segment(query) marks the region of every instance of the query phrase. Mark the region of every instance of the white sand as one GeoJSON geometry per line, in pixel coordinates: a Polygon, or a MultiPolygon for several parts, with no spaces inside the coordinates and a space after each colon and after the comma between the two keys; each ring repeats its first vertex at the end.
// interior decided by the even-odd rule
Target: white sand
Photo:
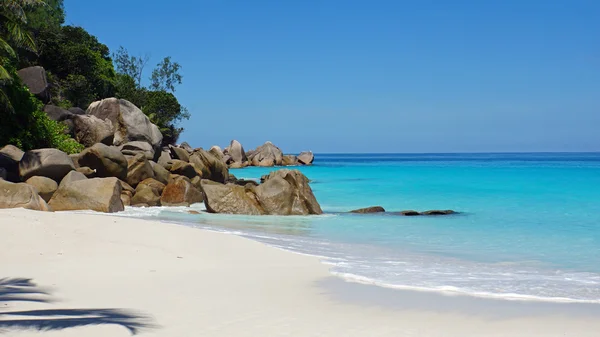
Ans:
{"type": "Polygon", "coordinates": [[[149,325],[136,332],[142,336],[461,336],[600,336],[600,320],[594,318],[585,307],[540,305],[533,306],[497,301],[473,301],[437,295],[419,295],[367,286],[348,284],[330,277],[326,267],[315,258],[283,251],[239,237],[162,223],[106,216],[65,213],[47,213],[19,210],[0,210],[0,278],[29,278],[50,295],[6,293],[7,287],[0,286],[0,336],[127,336],[131,333],[123,325],[149,325]],[[82,312],[88,308],[97,309],[123,308],[126,316],[118,317],[111,312],[82,312]],[[6,301],[11,296],[53,300],[49,303],[25,301],[6,301]],[[40,331],[33,328],[22,330],[22,326],[48,328],[40,331]],[[22,311],[41,310],[26,317],[22,311]],[[75,325],[84,325],[65,329],[56,328],[75,325]],[[62,309],[74,309],[70,311],[55,312],[62,309]],[[501,314],[495,307],[505,309],[501,314]]]}

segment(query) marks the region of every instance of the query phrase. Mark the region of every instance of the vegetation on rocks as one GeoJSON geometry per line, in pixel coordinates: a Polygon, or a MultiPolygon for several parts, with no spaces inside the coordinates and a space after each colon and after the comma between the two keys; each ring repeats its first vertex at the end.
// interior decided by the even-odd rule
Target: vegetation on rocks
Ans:
{"type": "Polygon", "coordinates": [[[139,107],[164,134],[163,144],[175,143],[182,129],[177,123],[189,117],[189,113],[178,101],[174,94],[175,88],[182,80],[180,73],[181,66],[167,57],[158,64],[148,79],[148,89],[142,85],[143,69],[149,58],[139,59],[143,63],[127,64],[130,60],[138,61],[138,57],[132,59],[123,47],[113,55],[109,48],[83,28],[65,25],[65,13],[63,0],[2,0],[0,4],[0,145],[13,144],[24,150],[52,147],[68,153],[77,153],[84,147],[70,137],[63,123],[49,119],[44,110],[44,104],[51,104],[65,109],[75,107],[86,109],[91,102],[115,96],[130,101],[139,107]],[[48,89],[43,98],[32,94],[18,76],[17,70],[36,66],[44,67],[48,89]]]}

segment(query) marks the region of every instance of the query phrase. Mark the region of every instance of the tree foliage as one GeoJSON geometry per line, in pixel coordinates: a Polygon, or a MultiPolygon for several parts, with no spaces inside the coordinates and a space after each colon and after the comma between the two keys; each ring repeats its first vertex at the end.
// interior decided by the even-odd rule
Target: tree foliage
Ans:
{"type": "Polygon", "coordinates": [[[176,62],[172,62],[170,57],[165,57],[157,66],[153,71],[151,77],[151,89],[158,91],[168,91],[175,92],[175,86],[182,84],[182,77],[179,73],[180,68],[181,68],[180,64],[176,62]]]}
{"type": "Polygon", "coordinates": [[[153,123],[157,125],[163,135],[163,145],[172,144],[176,142],[183,128],[177,126],[181,121],[190,117],[188,110],[181,105],[173,93],[176,85],[181,84],[183,78],[179,73],[181,66],[176,62],[172,62],[170,57],[164,58],[152,72],[150,79],[151,83],[150,88],[143,87],[138,79],[142,77],[144,67],[146,63],[145,58],[130,56],[126,49],[121,47],[114,56],[115,66],[117,70],[116,93],[117,97],[125,99],[140,107],[153,123]]]}
{"type": "Polygon", "coordinates": [[[2,51],[0,55],[0,72],[3,76],[0,82],[0,145],[13,144],[25,150],[44,147],[54,147],[69,153],[77,152],[82,149],[81,145],[64,133],[65,126],[49,119],[47,115],[42,111],[42,103],[30,94],[28,90],[21,82],[16,73],[16,66],[18,62],[18,55],[15,50],[25,49],[30,52],[36,52],[36,46],[31,34],[28,30],[26,10],[34,9],[45,5],[42,1],[32,0],[4,0],[0,4],[0,47],[2,51]]]}

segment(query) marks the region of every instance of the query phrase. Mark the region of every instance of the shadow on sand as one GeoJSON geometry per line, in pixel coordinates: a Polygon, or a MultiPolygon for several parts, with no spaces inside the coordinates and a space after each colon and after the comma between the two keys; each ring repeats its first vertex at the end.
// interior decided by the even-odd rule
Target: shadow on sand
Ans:
{"type": "MultiPolygon", "coordinates": [[[[127,310],[107,308],[103,309],[50,309],[19,311],[0,311],[0,335],[11,329],[34,329],[40,331],[56,330],[93,325],[116,325],[125,327],[133,336],[143,330],[157,327],[150,317],[127,310]]],[[[50,303],[49,293],[35,284],[31,279],[21,278],[2,278],[0,282],[0,310],[9,302],[27,302],[50,303]]]]}

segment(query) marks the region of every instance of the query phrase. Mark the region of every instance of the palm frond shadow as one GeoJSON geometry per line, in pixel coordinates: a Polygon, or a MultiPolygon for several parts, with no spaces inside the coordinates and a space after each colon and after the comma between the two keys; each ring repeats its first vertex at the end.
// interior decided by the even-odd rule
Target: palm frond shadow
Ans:
{"type": "MultiPolygon", "coordinates": [[[[86,309],[51,309],[16,311],[0,311],[0,334],[7,330],[16,329],[32,329],[40,331],[59,330],[70,328],[95,325],[116,325],[125,327],[133,336],[142,330],[157,327],[151,318],[143,314],[128,310],[111,308],[95,309],[84,308],[86,309]]],[[[24,278],[2,278],[0,282],[0,303],[17,301],[26,302],[37,302],[46,303],[51,302],[48,291],[40,288],[30,279],[24,278]]]]}

